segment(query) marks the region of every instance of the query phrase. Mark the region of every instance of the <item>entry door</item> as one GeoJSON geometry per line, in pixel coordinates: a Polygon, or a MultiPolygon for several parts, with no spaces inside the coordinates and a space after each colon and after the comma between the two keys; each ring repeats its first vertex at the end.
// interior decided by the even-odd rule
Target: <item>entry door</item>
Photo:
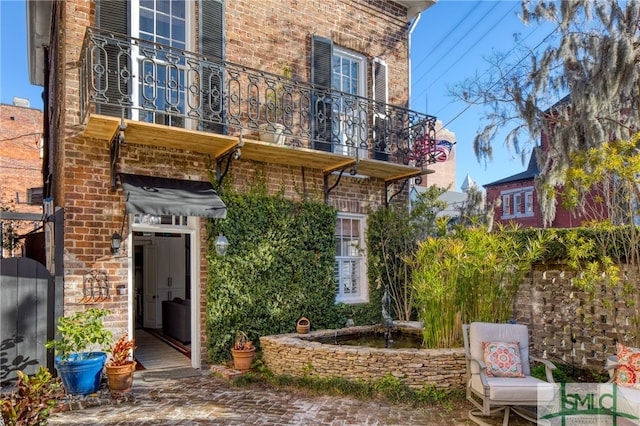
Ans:
{"type": "Polygon", "coordinates": [[[159,317],[161,317],[158,312],[157,293],[157,274],[156,270],[157,260],[157,251],[155,245],[144,245],[143,252],[144,265],[143,266],[143,302],[144,306],[143,311],[143,326],[146,328],[158,328],[157,323],[159,317]]]}
{"type": "Polygon", "coordinates": [[[186,291],[185,236],[181,234],[164,237],[155,235],[151,244],[144,246],[144,312],[143,327],[148,328],[162,328],[162,301],[178,297],[184,299],[186,291]]]}

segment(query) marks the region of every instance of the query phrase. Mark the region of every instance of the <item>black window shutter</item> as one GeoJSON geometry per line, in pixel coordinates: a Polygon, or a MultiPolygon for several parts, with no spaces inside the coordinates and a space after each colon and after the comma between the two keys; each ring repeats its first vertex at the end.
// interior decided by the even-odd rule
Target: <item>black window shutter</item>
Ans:
{"type": "Polygon", "coordinates": [[[372,69],[373,77],[372,75],[373,86],[372,91],[373,99],[375,102],[373,118],[374,128],[374,143],[373,147],[374,159],[379,160],[388,161],[388,141],[389,137],[386,105],[388,101],[387,82],[387,68],[386,63],[378,59],[374,59],[372,69]]]}
{"type": "MultiPolygon", "coordinates": [[[[122,106],[130,103],[131,89],[131,81],[119,80],[120,69],[128,68],[131,74],[137,71],[131,69],[131,60],[130,53],[120,49],[114,44],[109,44],[105,47],[108,74],[106,80],[107,88],[106,93],[108,105],[97,105],[96,109],[99,114],[119,117],[130,118],[130,109],[122,106]]],[[[129,35],[129,2],[125,0],[98,0],[96,6],[97,27],[103,30],[121,34],[129,35]]]]}
{"type": "Polygon", "coordinates": [[[224,97],[223,99],[225,74],[224,63],[224,2],[217,0],[201,0],[199,3],[200,7],[199,16],[199,52],[206,57],[206,62],[202,62],[202,76],[201,89],[203,116],[207,121],[200,124],[203,130],[219,133],[224,133],[224,97]]]}
{"type": "Polygon", "coordinates": [[[332,79],[332,73],[333,45],[331,40],[314,35],[312,39],[311,60],[311,79],[313,84],[318,87],[318,90],[314,90],[312,98],[312,126],[313,148],[319,150],[330,152],[332,151],[333,132],[332,131],[332,108],[330,92],[332,79]]]}

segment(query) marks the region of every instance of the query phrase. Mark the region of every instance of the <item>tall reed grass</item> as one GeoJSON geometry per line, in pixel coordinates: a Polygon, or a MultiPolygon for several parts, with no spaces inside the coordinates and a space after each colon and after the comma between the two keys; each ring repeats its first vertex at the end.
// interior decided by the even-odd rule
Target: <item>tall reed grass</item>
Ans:
{"type": "Polygon", "coordinates": [[[524,243],[520,243],[505,228],[499,228],[496,232],[488,233],[483,228],[461,228],[444,237],[430,237],[421,242],[413,260],[413,282],[414,296],[420,320],[424,322],[424,342],[428,348],[450,347],[460,345],[461,324],[473,321],[506,322],[512,316],[514,299],[519,286],[534,261],[543,255],[544,245],[542,233],[524,243]]]}

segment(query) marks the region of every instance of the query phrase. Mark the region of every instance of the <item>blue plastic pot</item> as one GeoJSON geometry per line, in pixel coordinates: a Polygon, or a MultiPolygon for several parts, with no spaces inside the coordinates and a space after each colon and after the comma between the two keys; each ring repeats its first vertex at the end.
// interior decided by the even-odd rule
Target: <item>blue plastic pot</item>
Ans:
{"type": "Polygon", "coordinates": [[[85,395],[96,392],[99,389],[104,365],[107,357],[106,352],[93,352],[89,353],[83,353],[81,358],[79,354],[73,354],[66,360],[62,361],[60,356],[55,358],[55,367],[62,380],[65,389],[68,393],[73,394],[85,395]]]}

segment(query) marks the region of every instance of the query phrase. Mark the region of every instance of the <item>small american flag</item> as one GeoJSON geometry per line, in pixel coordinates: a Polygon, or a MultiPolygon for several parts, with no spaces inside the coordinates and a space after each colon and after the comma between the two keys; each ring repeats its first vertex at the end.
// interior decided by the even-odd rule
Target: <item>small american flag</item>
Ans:
{"type": "Polygon", "coordinates": [[[450,154],[453,147],[453,143],[445,140],[438,140],[436,141],[434,157],[437,162],[443,162],[448,159],[450,154]]]}

